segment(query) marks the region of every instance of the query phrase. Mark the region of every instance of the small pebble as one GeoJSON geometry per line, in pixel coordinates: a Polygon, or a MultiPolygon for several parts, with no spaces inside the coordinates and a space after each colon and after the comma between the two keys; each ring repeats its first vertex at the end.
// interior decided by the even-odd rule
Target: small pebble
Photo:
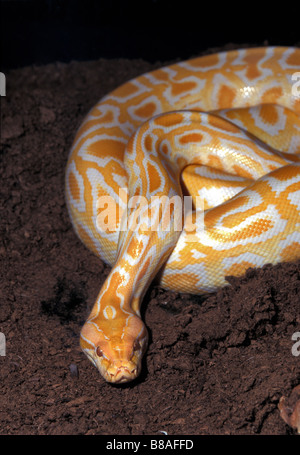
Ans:
{"type": "Polygon", "coordinates": [[[69,367],[70,372],[72,377],[76,377],[77,378],[79,377],[79,373],[77,365],[73,364],[70,364],[69,367]]]}

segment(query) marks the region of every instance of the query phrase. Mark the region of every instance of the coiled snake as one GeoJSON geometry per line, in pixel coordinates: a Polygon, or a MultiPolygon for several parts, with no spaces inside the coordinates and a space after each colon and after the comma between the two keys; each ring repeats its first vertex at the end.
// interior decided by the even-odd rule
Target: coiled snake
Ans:
{"type": "Polygon", "coordinates": [[[300,67],[300,50],[295,48],[267,47],[229,51],[193,59],[156,70],[131,80],[104,97],[88,114],[77,133],[68,161],[66,173],[66,199],[73,225],[80,239],[97,255],[112,267],[81,333],[81,347],[108,382],[121,383],[137,378],[141,368],[141,360],[147,345],[147,331],[140,317],[140,304],[147,288],[159,270],[161,285],[166,289],[197,294],[212,292],[225,284],[224,275],[240,276],[250,267],[300,258],[300,89],[297,77],[300,67]],[[189,193],[192,197],[192,210],[185,210],[185,205],[181,203],[189,193]]]}

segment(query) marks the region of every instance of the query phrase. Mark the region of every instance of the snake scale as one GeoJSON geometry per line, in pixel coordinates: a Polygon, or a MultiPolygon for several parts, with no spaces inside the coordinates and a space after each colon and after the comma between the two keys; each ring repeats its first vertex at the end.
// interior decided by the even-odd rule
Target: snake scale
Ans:
{"type": "Polygon", "coordinates": [[[136,379],[141,369],[141,360],[147,346],[147,331],[140,315],[140,306],[148,286],[159,272],[161,286],[170,290],[200,294],[212,292],[224,285],[226,275],[242,276],[249,267],[260,267],[267,264],[300,259],[300,89],[293,78],[300,70],[300,50],[296,48],[264,47],[217,53],[174,64],[142,75],[117,88],[98,102],[87,115],[77,133],[68,160],[65,180],[67,205],[74,228],[84,244],[112,268],[81,331],[80,343],[84,352],[108,382],[121,383],[136,379]],[[180,201],[190,201],[187,211],[180,201]]]}

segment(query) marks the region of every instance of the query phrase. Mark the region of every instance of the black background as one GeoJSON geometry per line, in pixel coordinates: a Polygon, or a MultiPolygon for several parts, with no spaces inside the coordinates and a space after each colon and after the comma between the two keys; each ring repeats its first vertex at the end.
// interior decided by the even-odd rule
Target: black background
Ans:
{"type": "Polygon", "coordinates": [[[198,1],[183,0],[179,2],[167,0],[114,0],[1,0],[1,70],[20,67],[31,64],[43,64],[55,61],[88,60],[102,58],[141,58],[150,62],[192,57],[209,48],[218,47],[228,43],[255,45],[294,45],[300,42],[300,7],[297,2],[289,3],[278,2],[266,3],[243,3],[215,2],[210,0],[198,1]]]}

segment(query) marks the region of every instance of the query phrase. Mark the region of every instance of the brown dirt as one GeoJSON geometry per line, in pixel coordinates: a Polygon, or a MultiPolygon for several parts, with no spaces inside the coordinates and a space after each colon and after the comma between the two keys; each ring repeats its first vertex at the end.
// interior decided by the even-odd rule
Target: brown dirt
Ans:
{"type": "Polygon", "coordinates": [[[292,334],[300,329],[299,307],[300,299],[300,263],[267,266],[260,270],[250,270],[243,279],[228,279],[229,285],[206,299],[164,291],[158,286],[152,286],[145,299],[144,315],[150,334],[150,343],[140,379],[130,385],[119,387],[106,384],[78,347],[79,332],[109,269],[90,253],[76,237],[67,214],[64,196],[64,173],[67,158],[74,134],[84,115],[100,97],[130,78],[158,66],[138,60],[101,60],[93,62],[59,64],[19,69],[7,73],[7,97],[2,99],[1,232],[0,331],[6,335],[7,355],[0,357],[0,434],[159,434],[162,430],[170,434],[290,434],[294,432],[281,420],[277,406],[281,395],[289,396],[293,387],[300,383],[300,358],[292,355],[292,334]]]}

